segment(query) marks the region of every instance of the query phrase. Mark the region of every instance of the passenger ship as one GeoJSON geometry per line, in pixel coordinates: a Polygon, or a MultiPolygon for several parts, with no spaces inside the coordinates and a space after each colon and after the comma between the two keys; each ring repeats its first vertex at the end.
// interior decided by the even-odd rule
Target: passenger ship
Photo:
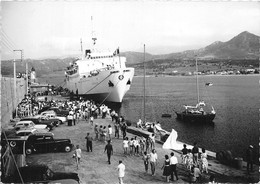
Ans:
{"type": "Polygon", "coordinates": [[[94,47],[96,43],[96,38],[92,36],[93,44],[93,49],[85,50],[84,54],[81,59],[75,61],[68,66],[65,73],[66,77],[66,88],[72,91],[80,96],[86,96],[92,99],[102,103],[106,101],[110,102],[114,102],[121,103],[125,94],[130,88],[134,74],[134,68],[129,68],[125,66],[126,61],[125,57],[120,56],[119,48],[112,52],[98,52],[94,47]]]}

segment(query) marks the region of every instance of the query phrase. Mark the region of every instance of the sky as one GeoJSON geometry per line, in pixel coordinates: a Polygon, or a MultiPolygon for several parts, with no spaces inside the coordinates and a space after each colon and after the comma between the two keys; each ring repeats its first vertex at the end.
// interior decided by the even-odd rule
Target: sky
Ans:
{"type": "Polygon", "coordinates": [[[146,52],[153,54],[164,54],[202,48],[216,41],[227,41],[242,32],[246,31],[260,36],[260,2],[254,1],[221,2],[219,1],[157,1],[153,0],[131,1],[91,1],[50,1],[46,2],[42,1],[1,1],[2,15],[1,23],[2,25],[1,34],[2,38],[1,56],[1,60],[17,58],[20,58],[20,52],[12,52],[16,49],[24,51],[24,57],[34,59],[57,57],[61,58],[71,55],[80,55],[81,51],[80,42],[82,38],[83,49],[87,49],[92,47],[92,43],[91,39],[93,29],[97,40],[96,47],[100,50],[108,50],[113,51],[119,47],[121,52],[128,51],[133,51],[142,52],[144,43],[146,46],[146,52]]]}

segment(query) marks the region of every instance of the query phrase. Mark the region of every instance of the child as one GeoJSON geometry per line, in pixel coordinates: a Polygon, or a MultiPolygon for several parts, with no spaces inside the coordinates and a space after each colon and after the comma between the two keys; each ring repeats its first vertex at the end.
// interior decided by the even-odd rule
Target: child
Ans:
{"type": "Polygon", "coordinates": [[[108,130],[109,140],[111,140],[112,130],[112,129],[111,125],[108,125],[108,130]]]}
{"type": "Polygon", "coordinates": [[[130,151],[130,155],[132,155],[134,150],[134,138],[131,138],[130,142],[129,140],[130,151]]]}
{"type": "Polygon", "coordinates": [[[79,145],[76,146],[75,154],[74,152],[76,161],[77,169],[78,169],[80,161],[81,155],[81,148],[80,150],[79,145]]]}
{"type": "Polygon", "coordinates": [[[105,143],[106,141],[106,137],[107,133],[106,126],[104,126],[103,129],[102,136],[105,143]]]}
{"type": "Polygon", "coordinates": [[[201,161],[202,159],[202,172],[206,171],[204,172],[208,173],[208,167],[207,154],[204,147],[203,149],[202,147],[201,161]]]}
{"type": "Polygon", "coordinates": [[[149,155],[148,156],[146,151],[145,150],[143,157],[143,158],[145,169],[146,174],[148,171],[149,155]]]}
{"type": "Polygon", "coordinates": [[[134,143],[135,155],[137,155],[138,157],[139,153],[139,149],[140,145],[138,139],[137,141],[137,136],[135,136],[134,143]]]}
{"type": "Polygon", "coordinates": [[[195,182],[200,183],[201,177],[201,173],[199,168],[197,167],[199,166],[193,166],[191,172],[191,174],[193,178],[192,180],[195,182]]]}
{"type": "Polygon", "coordinates": [[[123,144],[124,154],[127,155],[128,143],[128,137],[125,137],[123,141],[123,144]]]}
{"type": "Polygon", "coordinates": [[[93,123],[94,119],[93,114],[90,118],[90,123],[93,127],[93,123]]]}
{"type": "Polygon", "coordinates": [[[188,149],[187,160],[187,167],[189,170],[190,171],[191,171],[193,164],[193,154],[191,153],[191,149],[188,149]]]}
{"type": "Polygon", "coordinates": [[[98,136],[99,132],[98,129],[98,125],[95,125],[94,131],[96,135],[95,140],[98,140],[98,136]]]}

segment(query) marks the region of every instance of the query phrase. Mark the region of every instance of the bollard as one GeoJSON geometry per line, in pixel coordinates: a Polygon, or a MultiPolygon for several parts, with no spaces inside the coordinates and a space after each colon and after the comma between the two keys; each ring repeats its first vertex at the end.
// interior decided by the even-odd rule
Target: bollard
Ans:
{"type": "Polygon", "coordinates": [[[237,169],[241,170],[242,168],[243,159],[239,157],[235,158],[234,159],[234,165],[237,169]]]}

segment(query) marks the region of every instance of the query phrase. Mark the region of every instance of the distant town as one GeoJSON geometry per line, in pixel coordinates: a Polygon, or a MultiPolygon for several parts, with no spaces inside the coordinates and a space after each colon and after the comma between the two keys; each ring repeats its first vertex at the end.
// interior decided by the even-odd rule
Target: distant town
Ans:
{"type": "MultiPolygon", "coordinates": [[[[233,59],[233,61],[202,61],[198,62],[198,75],[240,75],[255,74],[259,74],[260,70],[258,66],[257,60],[252,61],[248,62],[236,61],[236,63],[233,59]]],[[[196,67],[194,63],[195,62],[190,60],[188,61],[183,61],[179,62],[179,61],[175,62],[167,61],[163,60],[165,61],[150,61],[146,63],[145,62],[145,67],[146,75],[156,75],[154,76],[162,75],[179,76],[179,75],[183,76],[187,76],[196,75],[196,67]]],[[[142,75],[144,71],[144,64],[138,63],[140,64],[135,65],[136,71],[136,75],[142,75]]]]}

